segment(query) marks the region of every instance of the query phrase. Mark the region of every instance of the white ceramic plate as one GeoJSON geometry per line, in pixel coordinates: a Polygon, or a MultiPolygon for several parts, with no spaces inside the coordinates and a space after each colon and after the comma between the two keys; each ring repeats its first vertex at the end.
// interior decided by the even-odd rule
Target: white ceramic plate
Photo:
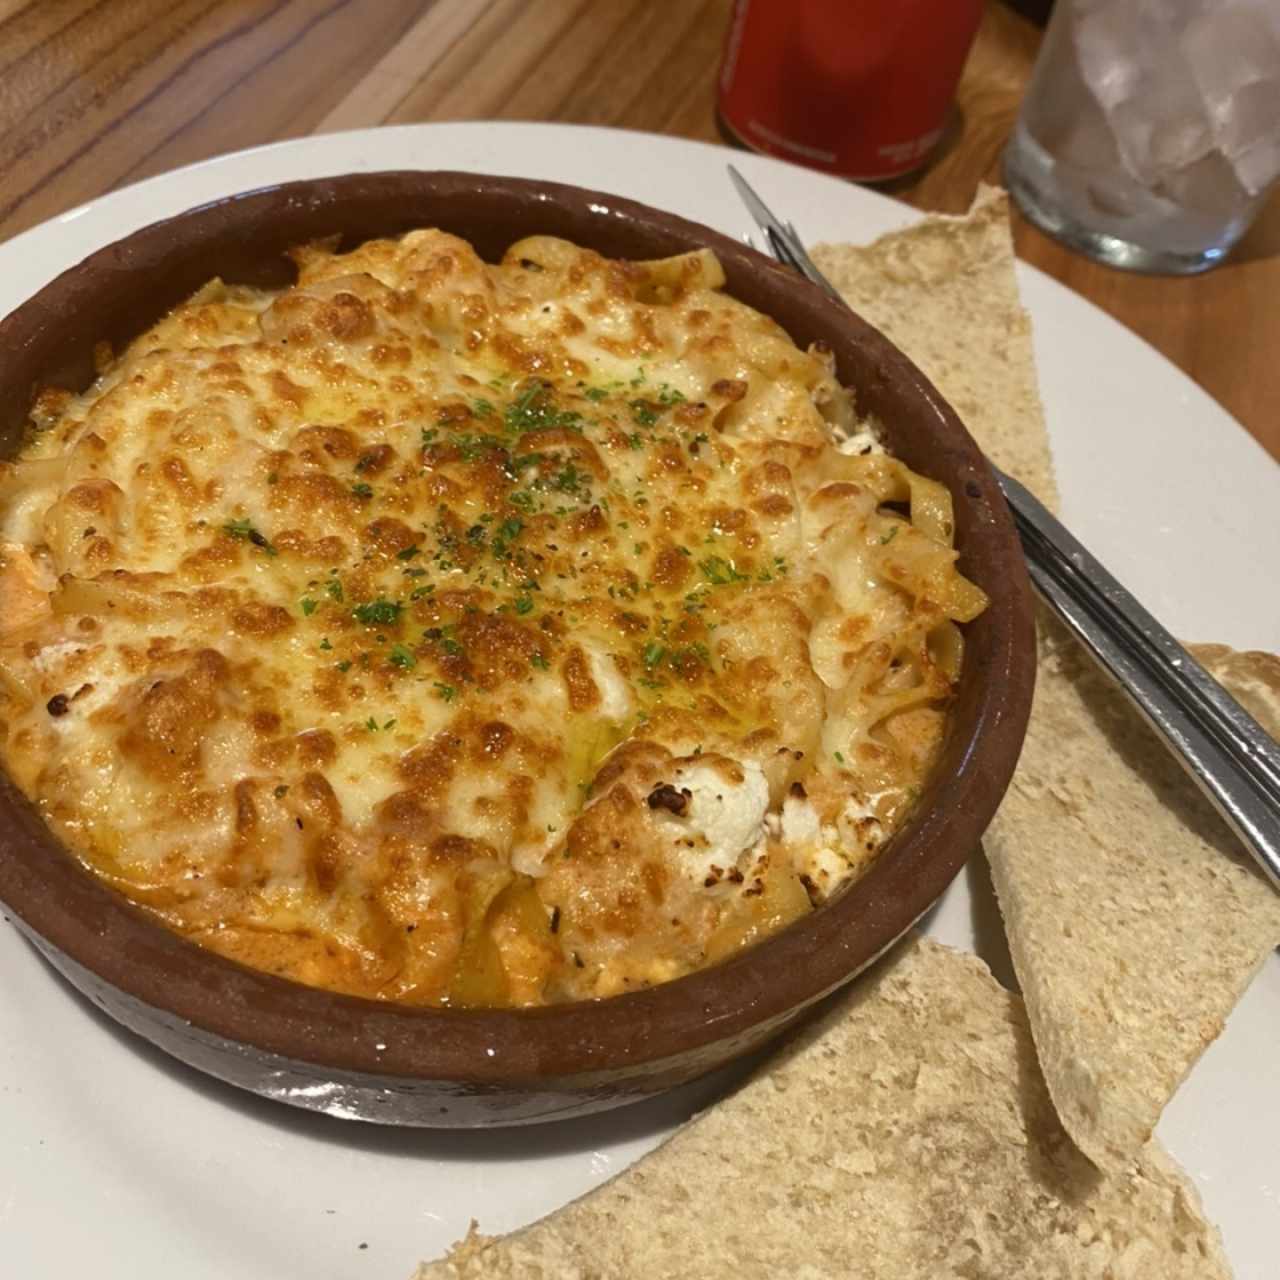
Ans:
{"type": "MultiPolygon", "coordinates": [[[[584,1192],[638,1157],[724,1084],[715,1080],[619,1113],[553,1127],[480,1134],[388,1131],[293,1111],[219,1086],[120,1031],[52,974],[11,928],[0,932],[0,1272],[27,1280],[89,1273],[101,1280],[261,1280],[407,1277],[418,1260],[442,1253],[475,1216],[489,1233],[514,1228],[584,1192]]],[[[1280,470],[1220,407],[1133,334],[1046,277],[1024,266],[1019,279],[1034,322],[1044,399],[1069,523],[1181,636],[1280,650],[1280,595],[1258,575],[1280,541],[1280,470]]],[[[289,179],[391,168],[458,169],[564,181],[640,199],[737,235],[752,229],[724,173],[727,158],[811,239],[864,241],[916,219],[915,211],[871,192],[771,160],[655,136],[543,125],[468,124],[405,127],[310,138],[216,159],[106,196],[0,245],[0,315],[89,252],[149,222],[223,195],[289,179]]],[[[1220,1224],[1239,1280],[1274,1280],[1280,1225],[1280,1110],[1273,1087],[1280,1058],[1280,961],[1273,957],[1161,1121],[1160,1135],[1198,1182],[1210,1216],[1220,1224]]],[[[970,867],[931,918],[930,931],[949,943],[981,950],[1000,968],[995,908],[980,868],[970,867]]]]}

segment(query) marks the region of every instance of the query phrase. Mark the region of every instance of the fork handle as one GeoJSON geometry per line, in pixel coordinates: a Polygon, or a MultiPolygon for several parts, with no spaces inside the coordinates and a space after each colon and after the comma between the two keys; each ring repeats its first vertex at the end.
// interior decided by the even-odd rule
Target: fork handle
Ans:
{"type": "Polygon", "coordinates": [[[1280,890],[1280,749],[1266,732],[1135,599],[1020,483],[997,471],[1024,545],[1033,586],[1093,658],[1112,676],[1252,854],[1273,885],[1280,890]]]}

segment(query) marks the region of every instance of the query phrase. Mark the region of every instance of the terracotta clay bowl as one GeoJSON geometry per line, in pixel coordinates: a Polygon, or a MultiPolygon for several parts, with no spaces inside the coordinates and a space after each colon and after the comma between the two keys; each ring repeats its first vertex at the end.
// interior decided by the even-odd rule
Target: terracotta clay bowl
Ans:
{"type": "Polygon", "coordinates": [[[49,384],[82,390],[93,377],[93,346],[105,338],[118,350],[215,274],[231,282],[280,287],[294,278],[287,247],[339,233],[344,246],[430,225],[464,236],[490,261],[526,234],[552,233],[616,257],[655,258],[709,245],[724,264],[730,293],[780,322],[799,345],[825,340],[860,407],[883,423],[892,448],[909,466],[945,483],[954,497],[961,569],[991,596],[990,608],[966,630],[966,662],[941,762],[915,810],[864,877],[836,899],[767,941],[691,977],[621,997],[533,1010],[471,1011],[404,1007],[312,989],[240,966],[171,934],[80,868],[6,779],[0,778],[0,897],[20,929],[63,975],[121,1023],[190,1065],[257,1094],[338,1116],[431,1127],[493,1126],[548,1120],[614,1107],[692,1079],[764,1044],[879,955],[931,906],[975,849],[1009,782],[1024,734],[1035,672],[1030,588],[1015,531],[993,475],[956,415],[910,361],[874,329],[793,274],[710,229],[629,201],[562,185],[466,174],[405,171],[296,182],[220,200],[135,232],[64,273],[0,324],[0,457],[16,452],[34,391],[49,384]]]}

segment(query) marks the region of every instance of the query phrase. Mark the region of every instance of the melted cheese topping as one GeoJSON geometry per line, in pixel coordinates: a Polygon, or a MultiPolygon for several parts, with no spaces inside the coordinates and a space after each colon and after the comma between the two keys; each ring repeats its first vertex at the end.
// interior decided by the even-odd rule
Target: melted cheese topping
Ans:
{"type": "Polygon", "coordinates": [[[23,455],[0,475],[0,751],[6,768],[85,865],[177,931],[243,963],[336,990],[416,1003],[532,1004],[613,993],[687,973],[783,926],[856,876],[903,814],[929,769],[962,653],[958,629],[985,601],[954,569],[948,495],[880,450],[821,354],[800,352],[772,321],[721,293],[719,264],[707,251],[657,263],[615,262],[561,241],[533,237],[486,266],[463,240],[428,229],[338,255],[322,245],[299,250],[297,286],[272,293],[212,283],[112,360],[86,394],[43,393],[23,455]]]}

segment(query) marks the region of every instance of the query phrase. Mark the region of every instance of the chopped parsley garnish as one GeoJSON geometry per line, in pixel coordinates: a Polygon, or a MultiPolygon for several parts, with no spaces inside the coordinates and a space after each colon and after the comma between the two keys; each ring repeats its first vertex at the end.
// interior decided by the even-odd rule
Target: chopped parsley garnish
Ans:
{"type": "Polygon", "coordinates": [[[643,661],[646,668],[651,669],[655,667],[660,663],[667,652],[666,647],[654,641],[647,644],[643,652],[643,661]]]}
{"type": "Polygon", "coordinates": [[[352,664],[350,660],[342,660],[335,665],[340,672],[345,673],[349,670],[352,664]]]}
{"type": "Polygon", "coordinates": [[[351,486],[351,493],[356,497],[362,500],[367,500],[372,498],[374,492],[371,486],[365,482],[359,482],[351,486]]]}
{"type": "Polygon", "coordinates": [[[739,572],[730,561],[720,556],[713,556],[699,562],[699,568],[709,581],[715,585],[727,585],[748,580],[748,576],[739,572]]]}
{"type": "Polygon", "coordinates": [[[676,650],[671,656],[672,664],[681,670],[686,670],[693,664],[711,667],[711,655],[706,646],[698,642],[693,642],[676,650]]]}
{"type": "Polygon", "coordinates": [[[442,628],[434,627],[427,629],[424,634],[426,639],[437,642],[443,651],[450,656],[461,656],[465,652],[462,644],[457,641],[454,635],[455,629],[453,625],[449,625],[442,628]]]}
{"type": "Polygon", "coordinates": [[[398,602],[380,598],[357,606],[352,611],[352,615],[359,621],[367,625],[390,625],[398,622],[403,606],[398,602]]]}
{"type": "Polygon", "coordinates": [[[454,436],[452,443],[458,450],[462,461],[471,462],[497,451],[501,451],[505,448],[499,439],[485,434],[461,433],[454,436]]]}
{"type": "Polygon", "coordinates": [[[343,589],[340,581],[336,578],[332,578],[326,582],[325,587],[326,593],[335,601],[341,602],[344,597],[343,589]]]}
{"type": "Polygon", "coordinates": [[[605,388],[593,387],[588,387],[583,390],[583,394],[587,399],[597,403],[607,398],[609,393],[605,388]]]}
{"type": "Polygon", "coordinates": [[[583,419],[579,413],[559,409],[555,406],[550,385],[536,380],[527,383],[504,413],[504,423],[507,429],[516,434],[559,428],[581,431],[583,419]]]}
{"type": "Polygon", "coordinates": [[[524,522],[518,517],[509,517],[500,524],[492,543],[492,551],[495,558],[504,559],[510,555],[510,543],[516,539],[524,529],[524,522]]]}
{"type": "Polygon", "coordinates": [[[840,751],[835,751],[833,754],[837,762],[844,764],[846,759],[840,751]]]}
{"type": "Polygon", "coordinates": [[[552,487],[558,491],[572,494],[578,492],[582,483],[588,479],[586,473],[578,470],[571,461],[552,478],[552,487]]]}
{"type": "Polygon", "coordinates": [[[397,554],[397,559],[404,561],[409,561],[416,557],[420,554],[420,548],[417,544],[403,548],[397,554]]]}
{"type": "Polygon", "coordinates": [[[246,540],[263,550],[270,556],[277,556],[277,550],[270,542],[252,523],[248,518],[240,518],[226,522],[223,526],[223,531],[232,537],[241,540],[246,540]]]}
{"type": "Polygon", "coordinates": [[[637,399],[629,402],[632,415],[637,424],[646,427],[651,427],[657,424],[658,416],[645,400],[637,399]]]}
{"type": "Polygon", "coordinates": [[[328,637],[324,637],[318,646],[321,651],[331,651],[333,647],[328,637]]]}
{"type": "Polygon", "coordinates": [[[440,698],[447,703],[453,701],[458,692],[457,687],[441,682],[436,681],[433,686],[440,698]]]}
{"type": "Polygon", "coordinates": [[[535,667],[542,670],[548,670],[550,665],[548,660],[542,653],[534,653],[531,658],[531,664],[535,667]]]}
{"type": "Polygon", "coordinates": [[[531,597],[527,595],[521,595],[516,598],[514,604],[516,613],[521,616],[526,615],[532,611],[534,607],[534,603],[531,597]]]}
{"type": "Polygon", "coordinates": [[[417,659],[408,647],[400,643],[395,643],[392,648],[389,655],[389,661],[394,665],[405,670],[412,670],[417,664],[417,659]]]}
{"type": "Polygon", "coordinates": [[[471,410],[474,416],[481,417],[488,417],[493,416],[495,412],[494,406],[488,399],[480,398],[472,402],[471,406],[471,410]]]}
{"type": "Polygon", "coordinates": [[[879,538],[879,545],[885,545],[892,541],[894,537],[898,534],[900,526],[895,525],[879,538]]]}

